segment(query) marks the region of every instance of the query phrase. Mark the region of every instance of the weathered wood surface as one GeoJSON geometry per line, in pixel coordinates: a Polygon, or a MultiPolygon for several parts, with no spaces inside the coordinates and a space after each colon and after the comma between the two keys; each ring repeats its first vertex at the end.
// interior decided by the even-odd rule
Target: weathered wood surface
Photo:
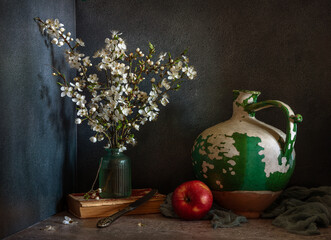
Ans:
{"type": "Polygon", "coordinates": [[[93,239],[132,239],[136,240],[141,239],[173,239],[194,239],[198,240],[203,239],[232,240],[263,240],[267,239],[278,240],[316,240],[331,240],[331,227],[321,229],[321,235],[315,236],[304,236],[291,234],[280,228],[274,227],[271,223],[272,220],[258,219],[250,219],[249,222],[239,227],[223,229],[213,229],[209,221],[185,221],[174,219],[166,218],[159,214],[137,215],[124,216],[120,218],[107,228],[100,229],[95,227],[98,219],[81,219],[75,218],[67,212],[63,212],[50,218],[20,232],[9,237],[5,240],[34,239],[52,240],[59,239],[63,240],[70,239],[78,239],[82,240],[93,239]],[[62,222],[65,216],[71,216],[77,223],[70,225],[64,225],[62,222]],[[46,231],[44,230],[47,225],[54,226],[55,231],[46,231]]]}

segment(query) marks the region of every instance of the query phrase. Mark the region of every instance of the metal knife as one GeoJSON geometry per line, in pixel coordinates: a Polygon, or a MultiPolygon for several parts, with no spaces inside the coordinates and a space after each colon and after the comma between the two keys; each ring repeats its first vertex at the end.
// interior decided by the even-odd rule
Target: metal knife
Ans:
{"type": "Polygon", "coordinates": [[[149,193],[140,198],[134,202],[130,204],[130,205],[114,214],[107,217],[99,220],[96,227],[103,228],[108,226],[124,214],[133,210],[139,206],[147,201],[157,193],[157,189],[152,189],[149,193]]]}

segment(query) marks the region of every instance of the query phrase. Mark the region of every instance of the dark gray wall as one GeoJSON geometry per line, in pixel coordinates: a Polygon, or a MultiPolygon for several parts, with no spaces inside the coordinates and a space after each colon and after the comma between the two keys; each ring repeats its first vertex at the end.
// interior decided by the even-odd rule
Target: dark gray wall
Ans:
{"type": "MultiPolygon", "coordinates": [[[[149,40],[161,51],[169,51],[177,55],[188,46],[191,63],[198,70],[198,79],[185,84],[180,91],[171,95],[171,102],[166,108],[162,108],[158,121],[148,124],[142,128],[137,137],[139,143],[136,147],[126,152],[133,160],[133,187],[157,187],[163,192],[169,192],[182,182],[193,178],[190,153],[194,140],[204,129],[229,118],[232,112],[232,89],[260,90],[262,94],[258,100],[276,99],[281,100],[290,105],[295,112],[303,114],[304,122],[298,126],[298,136],[296,145],[297,159],[297,166],[290,184],[295,185],[313,186],[331,184],[330,172],[331,164],[329,152],[330,114],[330,20],[331,2],[327,0],[307,1],[286,1],[186,0],[150,0],[138,1],[128,0],[114,1],[99,0],[95,1],[77,1],[77,35],[86,41],[86,51],[92,55],[96,49],[103,47],[104,38],[109,35],[109,30],[118,30],[122,32],[130,51],[138,47],[145,49],[149,40]]],[[[78,128],[78,178],[81,191],[87,191],[93,180],[97,167],[97,161],[103,154],[102,145],[93,145],[88,140],[91,134],[87,127],[83,126],[78,128]]],[[[280,128],[285,131],[285,121],[280,110],[272,109],[257,114],[257,117],[280,128]]]]}
{"type": "Polygon", "coordinates": [[[76,127],[73,123],[74,109],[71,101],[64,101],[60,98],[59,89],[55,79],[52,75],[52,65],[57,67],[69,75],[68,70],[62,60],[63,49],[51,48],[45,38],[40,33],[37,25],[32,19],[37,16],[44,18],[60,18],[66,26],[75,32],[75,2],[66,0],[56,1],[38,1],[0,0],[0,107],[1,111],[0,126],[0,214],[0,238],[20,230],[50,216],[63,209],[63,196],[73,191],[76,154],[76,127]]]}

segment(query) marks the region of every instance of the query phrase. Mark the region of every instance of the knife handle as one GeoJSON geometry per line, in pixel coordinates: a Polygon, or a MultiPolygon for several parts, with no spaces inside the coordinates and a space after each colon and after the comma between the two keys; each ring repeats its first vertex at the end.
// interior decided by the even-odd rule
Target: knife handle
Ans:
{"type": "Polygon", "coordinates": [[[135,208],[129,207],[127,207],[119,211],[114,214],[107,217],[99,220],[96,227],[103,228],[108,226],[120,217],[126,213],[134,209],[135,208]]]}

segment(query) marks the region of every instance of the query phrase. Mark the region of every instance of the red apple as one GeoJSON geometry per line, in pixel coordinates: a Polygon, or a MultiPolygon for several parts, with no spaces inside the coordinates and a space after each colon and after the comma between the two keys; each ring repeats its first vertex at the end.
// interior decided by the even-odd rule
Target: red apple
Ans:
{"type": "Polygon", "coordinates": [[[194,181],[189,181],[184,183],[177,187],[173,193],[172,200],[172,205],[175,212],[180,218],[187,220],[196,220],[200,219],[205,216],[210,209],[212,205],[213,201],[213,196],[211,191],[206,184],[202,182],[197,180],[192,180],[194,181]]]}

